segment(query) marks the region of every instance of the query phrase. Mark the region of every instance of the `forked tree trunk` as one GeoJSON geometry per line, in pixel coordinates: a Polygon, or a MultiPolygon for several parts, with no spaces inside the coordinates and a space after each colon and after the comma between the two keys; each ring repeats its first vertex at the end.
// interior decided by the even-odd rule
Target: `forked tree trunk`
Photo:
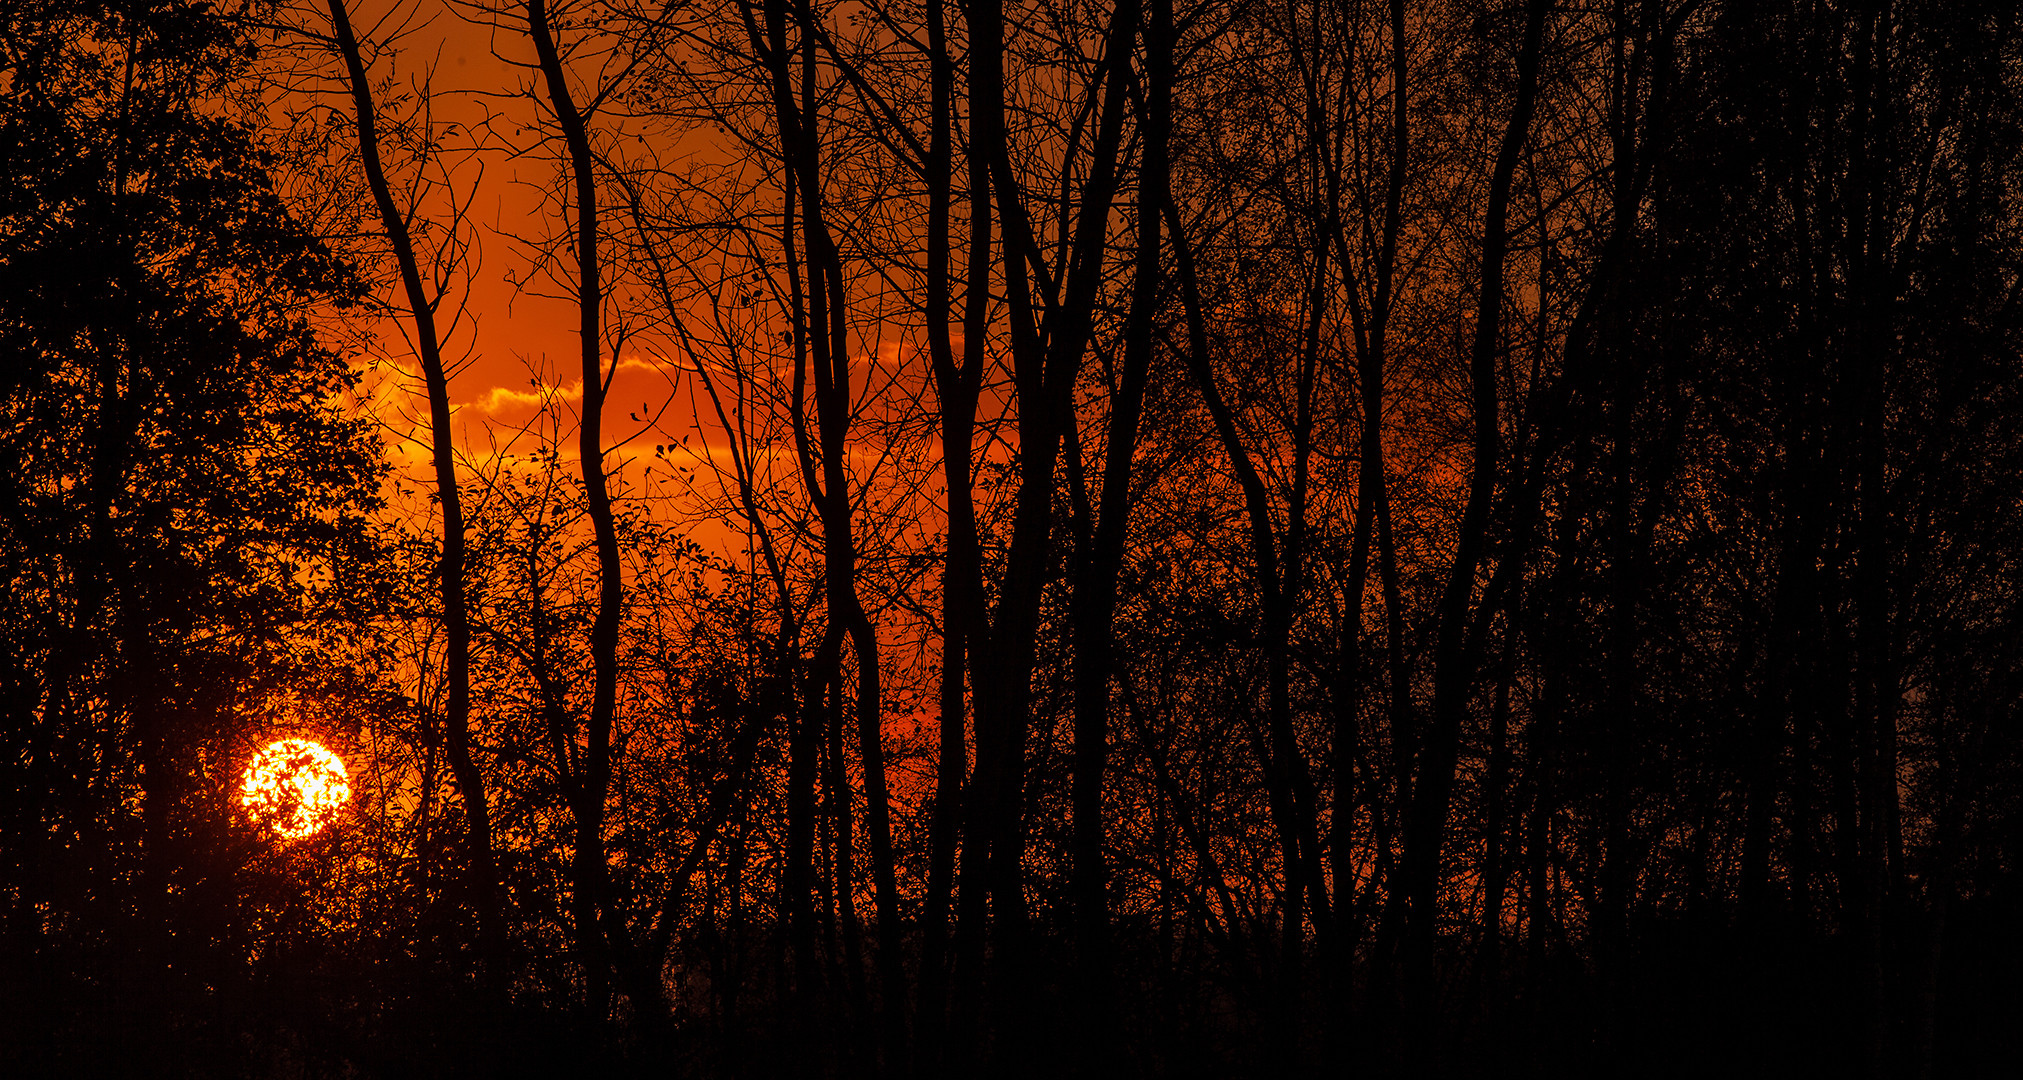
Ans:
{"type": "Polygon", "coordinates": [[[958,1070],[965,1055],[960,1021],[955,1026],[959,1038],[950,1044],[950,935],[959,845],[969,779],[968,742],[966,735],[968,654],[977,637],[982,616],[981,566],[971,471],[977,405],[986,358],[992,219],[986,166],[973,146],[967,154],[969,239],[961,366],[949,330],[953,304],[949,232],[955,180],[953,155],[955,61],[948,42],[943,0],[929,0],[926,12],[931,71],[931,130],[925,167],[928,199],[927,330],[935,389],[939,400],[947,523],[942,579],[942,650],[939,692],[939,749],[929,843],[930,856],[920,980],[917,1057],[922,1072],[958,1070]]]}
{"type": "Polygon", "coordinates": [[[1003,1051],[1013,1060],[1029,1051],[1037,1036],[1025,1019],[1030,1006],[1024,887],[1024,787],[1032,677],[1038,658],[1041,595],[1054,563],[1055,474],[1066,424],[1072,423],[1072,391],[1088,344],[1107,248],[1107,226],[1117,186],[1129,63],[1138,28],[1137,4],[1119,4],[1107,30],[1099,117],[1064,266],[1049,269],[1028,211],[1004,126],[1003,13],[1000,0],[982,0],[970,6],[971,152],[983,157],[1004,234],[1002,267],[1007,304],[1013,389],[1018,399],[1018,487],[999,598],[972,670],[977,746],[976,775],[967,792],[962,888],[962,952],[977,959],[983,954],[977,925],[987,889],[994,943],[991,992],[1003,1051]]]}

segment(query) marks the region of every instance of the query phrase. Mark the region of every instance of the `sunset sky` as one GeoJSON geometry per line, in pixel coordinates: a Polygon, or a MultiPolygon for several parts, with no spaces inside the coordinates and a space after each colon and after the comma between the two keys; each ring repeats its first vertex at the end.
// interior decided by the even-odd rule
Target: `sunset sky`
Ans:
{"type": "Polygon", "coordinates": [[[0,0],[0,1074],[205,1080],[624,1077],[700,1080],[1305,1080],[1516,1076],[2023,1076],[2023,499],[2023,4],[1921,0],[653,0],[405,0],[0,0]],[[615,376],[579,451],[584,313],[615,376]],[[420,334],[433,288],[448,382],[420,334]],[[601,237],[597,262],[574,248],[577,215],[601,237]],[[604,297],[578,310],[593,265],[604,297]]]}
{"type": "MultiPolygon", "coordinates": [[[[437,125],[460,125],[443,140],[455,149],[454,194],[470,206],[467,233],[479,246],[481,263],[472,275],[452,286],[445,311],[461,296],[467,317],[445,341],[446,360],[462,360],[451,381],[461,446],[483,457],[490,428],[503,435],[529,422],[541,397],[550,391],[573,410],[580,401],[580,351],[576,303],[550,280],[528,277],[538,255],[521,239],[544,239],[565,226],[546,197],[558,175],[559,162],[547,146],[517,156],[507,143],[526,130],[516,120],[533,106],[525,91],[537,73],[526,35],[471,21],[481,13],[433,0],[396,7],[411,19],[396,56],[383,56],[372,72],[374,79],[419,79],[433,62],[433,111],[437,125]],[[537,377],[546,382],[546,391],[529,384],[537,377]],[[489,117],[498,134],[485,128],[489,117]]],[[[643,401],[661,407],[673,390],[665,374],[633,349],[622,360],[605,418],[607,447],[631,437],[633,454],[644,426],[627,420],[643,401]]],[[[428,467],[426,409],[417,379],[399,379],[376,386],[373,412],[388,423],[389,438],[400,435],[404,416],[419,422],[405,426],[410,437],[395,452],[412,466],[428,467]]],[[[369,27],[388,7],[370,1],[352,14],[360,28],[369,27]]],[[[414,370],[395,339],[384,344],[402,370],[414,370]]],[[[444,214],[446,203],[439,198],[418,208],[424,216],[444,214]]],[[[670,410],[662,425],[682,425],[690,409],[670,410]]],[[[564,448],[565,457],[575,455],[573,437],[564,448]]]]}

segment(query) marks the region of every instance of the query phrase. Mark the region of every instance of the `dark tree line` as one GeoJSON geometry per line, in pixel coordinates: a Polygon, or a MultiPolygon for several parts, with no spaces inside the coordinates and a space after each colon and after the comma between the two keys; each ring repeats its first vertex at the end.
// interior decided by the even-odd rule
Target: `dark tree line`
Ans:
{"type": "Polygon", "coordinates": [[[2009,7],[1965,4],[1325,0],[1084,3],[533,0],[434,7],[9,0],[0,40],[1,561],[0,1058],[28,1075],[176,1075],[1221,1076],[1740,1073],[1971,1075],[2016,1064],[2023,775],[2023,37],[2009,7]],[[577,351],[488,421],[465,376],[475,282],[499,274],[568,305],[577,351]],[[356,802],[330,830],[285,844],[236,813],[237,769],[269,738],[308,733],[346,757],[356,802]],[[522,79],[473,105],[440,91],[413,28],[434,17],[478,28],[522,79]],[[481,227],[479,174],[493,165],[553,179],[533,218],[481,227]]]}

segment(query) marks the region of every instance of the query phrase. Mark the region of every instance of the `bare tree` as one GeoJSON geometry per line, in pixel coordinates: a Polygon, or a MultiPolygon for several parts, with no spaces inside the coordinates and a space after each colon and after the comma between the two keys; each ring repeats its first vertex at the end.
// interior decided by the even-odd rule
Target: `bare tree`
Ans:
{"type": "Polygon", "coordinates": [[[443,250],[438,252],[436,290],[431,293],[408,223],[416,208],[399,206],[382,160],[377,109],[363,53],[343,0],[329,0],[329,17],[336,49],[341,59],[352,97],[359,159],[387,242],[394,256],[429,406],[431,448],[441,520],[441,560],[438,572],[443,627],[446,640],[444,742],[465,812],[471,891],[489,961],[494,963],[502,926],[502,895],[484,779],[471,753],[471,622],[466,595],[464,514],[457,475],[449,382],[436,315],[444,294],[440,274],[457,269],[460,221],[452,220],[443,250]]]}

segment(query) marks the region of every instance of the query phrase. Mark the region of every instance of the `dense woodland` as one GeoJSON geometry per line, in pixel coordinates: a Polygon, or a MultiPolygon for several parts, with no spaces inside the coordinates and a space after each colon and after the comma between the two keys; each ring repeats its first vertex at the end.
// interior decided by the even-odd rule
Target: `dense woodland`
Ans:
{"type": "Polygon", "coordinates": [[[2023,33],[2016,5],[1927,0],[846,0],[470,0],[348,11],[345,0],[0,0],[0,1071],[15,1076],[1314,1077],[1348,1075],[1991,1075],[2023,1055],[2023,33]],[[481,281],[567,301],[580,353],[527,361],[525,421],[469,424],[472,306],[481,281]],[[314,838],[287,843],[236,814],[238,771],[271,738],[308,734],[350,763],[354,805],[314,838]],[[475,105],[437,91],[428,34],[451,22],[483,35],[520,75],[475,105]],[[481,172],[505,163],[548,184],[539,214],[499,224],[472,210],[481,172]]]}

